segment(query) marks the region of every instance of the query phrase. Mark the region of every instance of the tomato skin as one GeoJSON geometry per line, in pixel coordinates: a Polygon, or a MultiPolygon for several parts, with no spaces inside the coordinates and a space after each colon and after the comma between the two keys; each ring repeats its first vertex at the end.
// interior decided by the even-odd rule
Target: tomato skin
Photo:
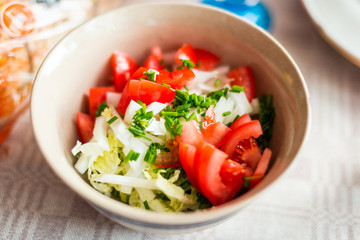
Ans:
{"type": "Polygon", "coordinates": [[[193,146],[197,146],[198,144],[203,138],[201,131],[198,124],[195,120],[191,120],[182,124],[182,133],[181,137],[179,134],[177,137],[177,141],[179,142],[183,142],[189,144],[193,146]]]}
{"type": "Polygon", "coordinates": [[[138,67],[137,63],[129,56],[126,54],[122,52],[115,51],[112,55],[111,60],[112,70],[113,72],[114,84],[117,91],[121,91],[123,90],[131,75],[135,72],[138,67]]]}
{"type": "Polygon", "coordinates": [[[268,148],[266,148],[263,153],[258,163],[254,173],[253,175],[256,176],[260,176],[265,174],[268,168],[269,163],[272,155],[272,151],[268,148]]]}
{"type": "Polygon", "coordinates": [[[234,160],[240,163],[243,163],[250,167],[253,171],[255,169],[261,157],[261,151],[255,139],[251,137],[251,138],[240,140],[237,145],[231,157],[234,160]]]}
{"type": "Polygon", "coordinates": [[[238,118],[230,127],[231,130],[234,130],[242,125],[246,123],[251,122],[251,119],[249,115],[248,114],[244,114],[238,118]]]}
{"type": "Polygon", "coordinates": [[[146,77],[143,73],[147,71],[148,71],[148,69],[143,67],[139,67],[132,75],[130,79],[137,80],[140,78],[146,78],[147,80],[147,75],[146,77]]]}
{"type": "Polygon", "coordinates": [[[226,159],[228,160],[225,160],[221,167],[220,174],[221,177],[224,184],[227,185],[235,185],[239,184],[243,185],[243,176],[245,176],[245,171],[244,167],[240,164],[230,159],[226,159]]]}
{"type": "Polygon", "coordinates": [[[160,61],[156,56],[153,55],[150,55],[146,60],[143,65],[144,68],[150,69],[159,70],[163,69],[163,65],[160,64],[161,59],[160,61]]]}
{"type": "Polygon", "coordinates": [[[167,103],[173,101],[173,100],[175,96],[175,91],[167,87],[152,81],[142,80],[141,82],[140,80],[139,97],[140,100],[147,105],[155,101],[163,103],[167,103]]]}
{"type": "Polygon", "coordinates": [[[244,66],[232,70],[228,73],[228,77],[234,79],[231,83],[232,87],[234,85],[243,86],[245,89],[245,94],[249,102],[251,102],[254,96],[255,92],[255,87],[253,74],[251,68],[248,66],[244,66]]]}
{"type": "Polygon", "coordinates": [[[82,113],[78,112],[76,115],[76,121],[77,129],[80,140],[82,143],[86,143],[90,141],[92,139],[93,135],[93,131],[95,124],[95,118],[92,116],[82,113]]]}
{"type": "Polygon", "coordinates": [[[138,80],[130,80],[125,87],[123,92],[122,93],[119,103],[117,107],[117,110],[120,114],[125,115],[126,110],[131,100],[137,101],[139,99],[139,95],[140,81],[138,80]]]}
{"type": "Polygon", "coordinates": [[[106,100],[106,93],[109,92],[114,92],[116,91],[114,87],[98,87],[94,88],[90,88],[89,93],[89,108],[90,114],[91,116],[95,116],[95,113],[98,108],[98,106],[106,100]]]}
{"type": "MultiPolygon", "coordinates": [[[[220,58],[214,54],[206,50],[199,48],[195,48],[194,50],[197,60],[200,64],[199,68],[200,70],[209,71],[213,70],[220,61],[220,58]]],[[[197,63],[196,61],[195,63],[197,63]]]]}
{"type": "Polygon", "coordinates": [[[200,189],[202,193],[212,204],[216,206],[226,202],[232,200],[241,188],[244,183],[240,180],[239,182],[235,181],[230,181],[231,183],[226,185],[223,181],[221,175],[220,175],[223,164],[228,159],[228,155],[207,142],[200,141],[198,145],[196,150],[196,154],[194,162],[197,179],[200,189]]]}
{"type": "Polygon", "coordinates": [[[233,130],[222,139],[225,140],[221,142],[221,147],[219,148],[230,156],[232,156],[234,152],[237,145],[241,140],[250,138],[251,137],[257,138],[261,135],[263,134],[261,126],[259,121],[258,120],[254,120],[243,125],[234,130],[233,130]]]}
{"type": "Polygon", "coordinates": [[[198,185],[194,169],[194,163],[196,151],[196,147],[190,144],[185,143],[180,141],[179,146],[179,153],[181,164],[187,176],[194,187],[199,191],[200,191],[200,189],[198,185]]]}
{"type": "Polygon", "coordinates": [[[177,63],[180,65],[182,65],[182,61],[180,60],[189,60],[193,62],[195,64],[197,63],[197,59],[196,54],[193,48],[190,44],[185,44],[176,52],[175,59],[176,63],[177,63]]]}
{"type": "Polygon", "coordinates": [[[140,100],[147,105],[155,101],[163,103],[171,102],[174,98],[176,92],[169,88],[160,84],[151,81],[145,80],[140,80],[142,81],[131,79],[125,87],[118,105],[117,110],[120,114],[125,114],[127,106],[128,106],[131,100],[135,101],[140,100]]]}
{"type": "Polygon", "coordinates": [[[169,72],[166,70],[161,70],[160,69],[159,74],[156,79],[156,82],[160,84],[165,84],[169,85],[174,89],[180,89],[187,85],[189,85],[194,78],[195,78],[193,71],[186,68],[182,69],[180,69],[173,72],[169,72]]]}
{"type": "Polygon", "coordinates": [[[216,122],[216,123],[208,125],[207,127],[202,129],[203,136],[204,140],[213,145],[217,147],[219,147],[223,140],[224,136],[225,136],[231,131],[226,125],[221,122],[216,122]]]}

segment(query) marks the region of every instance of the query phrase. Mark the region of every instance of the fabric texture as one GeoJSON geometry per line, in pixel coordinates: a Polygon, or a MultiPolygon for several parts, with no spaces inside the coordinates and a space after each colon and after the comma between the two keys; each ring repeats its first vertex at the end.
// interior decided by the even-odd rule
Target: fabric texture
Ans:
{"type": "Polygon", "coordinates": [[[174,240],[179,239],[245,239],[249,240],[266,239],[325,240],[360,239],[360,153],[357,149],[360,145],[360,93],[360,69],[345,59],[321,38],[298,1],[278,0],[265,0],[266,5],[271,9],[274,22],[273,34],[291,54],[301,69],[307,82],[311,98],[312,116],[311,132],[301,157],[278,182],[255,201],[236,215],[218,226],[204,230],[186,234],[152,234],[140,232],[126,228],[104,217],[62,183],[54,174],[40,153],[31,130],[30,113],[26,112],[19,120],[9,138],[0,148],[0,239],[123,239],[127,240],[154,239],[174,240]]]}

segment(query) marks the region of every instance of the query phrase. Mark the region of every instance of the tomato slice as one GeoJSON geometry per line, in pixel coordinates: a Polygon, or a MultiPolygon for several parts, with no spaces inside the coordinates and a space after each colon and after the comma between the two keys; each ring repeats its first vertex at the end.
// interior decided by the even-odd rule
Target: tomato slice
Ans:
{"type": "Polygon", "coordinates": [[[246,123],[251,122],[251,119],[249,115],[248,114],[244,114],[238,118],[230,127],[231,130],[233,130],[237,128],[246,123]]]}
{"type": "Polygon", "coordinates": [[[135,101],[140,100],[147,105],[155,101],[163,103],[171,102],[174,98],[176,92],[167,87],[157,83],[151,81],[145,80],[140,80],[142,81],[131,79],[125,87],[120,99],[119,104],[117,108],[118,112],[122,114],[125,114],[127,106],[128,106],[131,100],[135,101]]]}
{"type": "Polygon", "coordinates": [[[138,80],[140,78],[146,78],[147,80],[147,76],[143,74],[144,72],[148,71],[148,69],[143,67],[139,67],[133,74],[130,79],[138,80]]]}
{"type": "Polygon", "coordinates": [[[180,141],[179,146],[179,153],[181,164],[187,176],[194,187],[199,191],[200,191],[200,189],[198,185],[194,169],[194,163],[196,151],[196,147],[190,144],[185,143],[180,141]]]}
{"type": "Polygon", "coordinates": [[[237,145],[231,157],[231,159],[232,159],[240,163],[245,163],[247,167],[248,166],[249,166],[253,169],[255,169],[261,157],[261,151],[255,139],[251,137],[251,138],[240,140],[237,145]]]}
{"type": "Polygon", "coordinates": [[[137,101],[139,98],[140,81],[138,80],[130,80],[126,85],[122,93],[119,103],[117,107],[117,111],[121,114],[124,115],[129,104],[131,100],[137,101]]]}
{"type": "Polygon", "coordinates": [[[82,143],[86,143],[90,141],[92,139],[93,135],[93,131],[95,124],[95,118],[92,116],[82,113],[78,112],[76,115],[76,121],[77,129],[80,140],[82,143]]]}
{"type": "Polygon", "coordinates": [[[214,205],[219,205],[228,201],[232,200],[243,185],[242,176],[243,171],[239,171],[241,165],[237,165],[229,164],[225,162],[228,158],[227,154],[208,143],[203,141],[200,141],[197,147],[196,152],[194,163],[197,179],[200,189],[203,195],[214,205]],[[223,177],[227,177],[231,176],[230,179],[223,180],[223,177]],[[227,170],[231,174],[223,174],[227,172],[227,170]],[[224,169],[223,167],[224,163],[225,165],[224,169]],[[232,172],[235,172],[232,176],[232,172]]]}
{"type": "Polygon", "coordinates": [[[213,145],[217,147],[219,146],[222,141],[223,137],[227,135],[230,130],[226,125],[221,122],[216,122],[218,123],[211,124],[202,130],[204,140],[213,145]]]}
{"type": "Polygon", "coordinates": [[[268,168],[269,163],[272,155],[272,151],[268,148],[266,148],[263,153],[258,163],[254,173],[253,175],[256,176],[264,175],[266,172],[268,168]]]}
{"type": "Polygon", "coordinates": [[[220,61],[220,58],[214,54],[206,50],[198,48],[195,48],[194,50],[197,60],[199,63],[199,69],[202,70],[209,71],[213,70],[220,61]]]}
{"type": "Polygon", "coordinates": [[[255,92],[255,87],[253,74],[251,68],[248,66],[243,66],[245,67],[240,67],[232,70],[228,73],[228,77],[234,79],[231,83],[231,85],[236,85],[243,86],[245,89],[245,94],[249,102],[251,102],[254,96],[255,92]]]}
{"type": "Polygon", "coordinates": [[[232,156],[238,144],[241,140],[250,138],[251,137],[257,138],[261,135],[263,134],[261,126],[259,121],[258,120],[254,120],[254,121],[249,122],[233,130],[223,138],[220,149],[230,156],[232,156]]]}
{"type": "Polygon", "coordinates": [[[254,188],[256,185],[260,183],[264,176],[268,168],[269,163],[271,158],[272,152],[269,148],[266,148],[263,153],[258,163],[255,171],[253,175],[254,176],[246,177],[245,180],[247,183],[247,188],[250,189],[254,188]]]}
{"type": "Polygon", "coordinates": [[[193,48],[190,44],[185,44],[176,52],[175,59],[176,63],[177,63],[180,65],[182,65],[182,61],[180,60],[189,60],[193,62],[195,64],[197,63],[197,59],[196,54],[193,48]]]}
{"type": "Polygon", "coordinates": [[[195,78],[193,71],[186,68],[178,70],[177,70],[173,72],[169,72],[166,70],[161,70],[160,69],[159,74],[156,78],[156,82],[160,84],[165,84],[169,85],[174,89],[180,89],[187,85],[189,85],[191,81],[195,78]]]}
{"type": "Polygon", "coordinates": [[[141,82],[140,80],[139,98],[141,101],[147,105],[155,101],[157,102],[166,103],[173,101],[175,96],[175,91],[169,88],[158,83],[146,80],[142,80],[141,82]]]}
{"type": "Polygon", "coordinates": [[[95,113],[98,108],[98,106],[106,100],[106,93],[109,92],[114,92],[116,91],[114,87],[98,87],[94,88],[91,88],[89,91],[89,106],[90,114],[91,116],[95,116],[95,113]]]}
{"type": "Polygon", "coordinates": [[[231,185],[236,184],[234,185],[241,183],[243,180],[243,176],[245,175],[245,171],[244,167],[240,164],[230,159],[226,159],[228,160],[225,160],[221,167],[220,174],[222,181],[225,185],[231,185]]]}
{"type": "Polygon", "coordinates": [[[210,125],[216,123],[216,118],[214,110],[214,105],[211,105],[207,110],[205,114],[205,119],[202,124],[203,129],[205,129],[210,125]]]}
{"type": "Polygon", "coordinates": [[[177,141],[179,142],[183,142],[191,145],[196,146],[203,137],[202,136],[201,131],[199,127],[199,125],[195,120],[191,120],[182,124],[182,133],[181,137],[179,134],[177,137],[177,141]]]}
{"type": "Polygon", "coordinates": [[[156,56],[152,55],[150,55],[146,60],[143,65],[144,68],[159,70],[163,69],[163,65],[161,63],[161,59],[159,60],[156,56]]]}
{"type": "Polygon", "coordinates": [[[137,70],[138,66],[136,62],[129,56],[126,54],[122,52],[114,51],[111,58],[112,69],[113,73],[114,83],[116,90],[121,91],[123,90],[127,82],[130,78],[131,75],[137,70]]]}

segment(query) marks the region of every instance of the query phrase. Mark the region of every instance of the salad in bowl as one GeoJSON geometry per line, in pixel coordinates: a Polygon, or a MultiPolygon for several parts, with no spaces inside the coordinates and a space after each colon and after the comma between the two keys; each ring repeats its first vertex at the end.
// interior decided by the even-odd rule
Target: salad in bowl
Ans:
{"type": "Polygon", "coordinates": [[[153,47],[144,62],[140,65],[130,56],[124,52],[114,51],[111,56],[112,80],[111,85],[90,88],[88,96],[89,111],[76,113],[76,123],[79,139],[71,151],[77,159],[75,167],[80,174],[85,174],[93,187],[102,193],[135,207],[160,212],[193,211],[223,204],[248,191],[257,185],[267,172],[272,153],[269,147],[275,113],[271,95],[254,96],[255,90],[254,77],[250,66],[241,66],[231,69],[217,56],[208,50],[185,44],[175,51],[165,52],[158,46],[153,47]]]}

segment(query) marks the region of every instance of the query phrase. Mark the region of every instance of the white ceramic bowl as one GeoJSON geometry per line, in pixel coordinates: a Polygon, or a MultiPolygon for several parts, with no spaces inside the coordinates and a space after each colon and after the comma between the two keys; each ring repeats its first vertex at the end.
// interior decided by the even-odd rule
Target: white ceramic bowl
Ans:
{"type": "Polygon", "coordinates": [[[69,187],[86,200],[99,211],[115,221],[134,229],[156,232],[181,232],[204,228],[217,224],[233,215],[260,195],[284,173],[297,156],[307,135],[309,126],[309,107],[308,94],[305,82],[296,64],[283,47],[268,33],[230,13],[207,6],[184,4],[144,4],[121,8],[102,16],[96,18],[78,28],[65,37],[52,51],[43,63],[37,75],[32,92],[31,110],[33,127],[37,142],[45,158],[57,176],[61,178],[69,187]],[[187,213],[156,213],[134,208],[106,196],[95,190],[73,167],[75,160],[70,151],[78,139],[75,123],[76,112],[85,110],[86,96],[90,87],[104,84],[110,77],[109,58],[114,49],[125,51],[139,62],[144,60],[146,51],[155,45],[159,45],[165,50],[174,50],[183,44],[187,43],[210,50],[220,56],[223,62],[234,67],[247,64],[253,69],[256,80],[257,93],[273,94],[276,114],[271,145],[273,152],[272,165],[270,171],[261,183],[251,191],[225,204],[211,209],[187,213]]]}

